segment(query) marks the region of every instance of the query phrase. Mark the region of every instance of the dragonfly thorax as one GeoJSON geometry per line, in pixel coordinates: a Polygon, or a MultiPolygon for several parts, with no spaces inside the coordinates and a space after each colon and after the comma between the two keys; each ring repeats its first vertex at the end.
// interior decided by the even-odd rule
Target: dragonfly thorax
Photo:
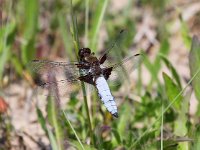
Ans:
{"type": "Polygon", "coordinates": [[[89,73],[93,76],[100,76],[102,73],[102,68],[101,70],[100,65],[94,64],[92,64],[89,70],[89,73]]]}

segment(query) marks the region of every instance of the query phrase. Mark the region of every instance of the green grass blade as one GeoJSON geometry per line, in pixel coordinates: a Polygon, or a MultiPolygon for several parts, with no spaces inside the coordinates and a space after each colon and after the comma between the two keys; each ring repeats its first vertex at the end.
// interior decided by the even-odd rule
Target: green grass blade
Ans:
{"type": "Polygon", "coordinates": [[[23,72],[23,68],[22,63],[21,63],[19,58],[15,55],[10,56],[12,57],[11,60],[12,63],[15,68],[16,72],[20,75],[22,76],[23,72]]]}
{"type": "Polygon", "coordinates": [[[38,120],[42,128],[45,132],[49,139],[53,150],[58,150],[58,147],[55,136],[54,135],[51,130],[50,131],[46,125],[46,122],[44,117],[40,109],[37,107],[36,112],[37,112],[38,120]]]}
{"type": "Polygon", "coordinates": [[[68,118],[66,113],[65,113],[63,109],[63,113],[67,121],[67,122],[72,130],[78,141],[82,149],[85,150],[84,146],[83,145],[80,140],[80,139],[77,134],[75,130],[71,124],[68,118]]]}
{"type": "Polygon", "coordinates": [[[9,43],[9,42],[8,38],[10,34],[11,36],[14,31],[16,27],[16,24],[14,23],[9,23],[8,20],[10,20],[11,16],[12,2],[13,1],[10,1],[10,5],[9,3],[7,22],[6,20],[5,26],[0,29],[1,33],[0,34],[1,43],[0,44],[0,79],[2,79],[3,72],[6,61],[9,59],[11,44],[13,43],[9,43]]]}
{"type": "Polygon", "coordinates": [[[195,141],[193,144],[191,149],[194,150],[199,150],[200,144],[200,133],[199,135],[200,131],[200,126],[198,123],[195,128],[196,128],[195,131],[194,135],[195,141]]]}
{"type": "Polygon", "coordinates": [[[25,25],[24,38],[28,40],[32,38],[32,36],[36,34],[37,24],[39,22],[37,22],[39,10],[39,1],[37,0],[32,0],[28,1],[24,0],[24,7],[25,7],[24,11],[25,19],[24,17],[25,21],[25,25]]]}
{"type": "MultiPolygon", "coordinates": [[[[170,47],[169,43],[167,39],[164,39],[161,44],[161,46],[159,50],[159,53],[163,55],[167,55],[169,53],[170,47]]],[[[160,62],[160,58],[159,55],[157,55],[154,63],[157,67],[156,70],[157,68],[157,72],[158,72],[161,66],[160,62]],[[157,66],[158,65],[160,66],[157,66]]]]}
{"type": "MultiPolygon", "coordinates": [[[[155,81],[159,83],[160,85],[160,80],[159,82],[157,75],[158,77],[158,73],[161,67],[160,58],[158,55],[153,63],[152,64],[148,57],[144,54],[145,58],[145,59],[144,63],[146,67],[151,74],[151,80],[149,85],[150,87],[153,83],[153,81],[155,81]]],[[[166,39],[162,41],[161,46],[159,50],[159,53],[163,55],[167,55],[169,53],[170,47],[169,43],[167,39],[166,39]]]]}
{"type": "Polygon", "coordinates": [[[176,111],[178,111],[177,118],[174,124],[174,134],[180,137],[185,137],[183,136],[187,135],[188,131],[188,122],[189,124],[188,116],[189,108],[190,100],[192,92],[190,89],[184,96],[181,104],[181,108],[176,111]]]}
{"type": "Polygon", "coordinates": [[[120,115],[121,113],[119,120],[117,120],[117,130],[120,136],[122,137],[126,137],[126,133],[127,125],[128,124],[124,123],[130,121],[130,116],[126,115],[131,112],[131,108],[130,104],[127,103],[125,104],[121,107],[121,110],[120,115]]]}
{"type": "Polygon", "coordinates": [[[23,45],[22,46],[22,60],[24,64],[31,60],[31,59],[35,53],[35,48],[34,46],[35,42],[35,38],[37,31],[38,24],[39,6],[39,1],[37,0],[28,0],[30,1],[25,0],[23,1],[24,9],[24,23],[23,25],[24,33],[23,37],[25,41],[23,45]]]}
{"type": "Polygon", "coordinates": [[[150,89],[154,80],[155,81],[159,84],[160,84],[160,82],[157,77],[157,69],[156,68],[157,66],[151,63],[151,62],[147,55],[143,52],[144,53],[142,53],[144,57],[144,61],[143,62],[145,66],[148,70],[151,75],[151,79],[152,78],[149,84],[148,85],[150,89]]]}
{"type": "Polygon", "coordinates": [[[96,52],[97,44],[98,35],[100,28],[100,27],[102,23],[105,12],[108,4],[108,0],[100,0],[102,1],[97,1],[99,2],[97,6],[97,8],[94,15],[92,19],[92,28],[90,34],[90,36],[91,34],[90,39],[92,39],[91,44],[90,42],[91,48],[91,50],[95,52],[96,52]]]}
{"type": "MultiPolygon", "coordinates": [[[[161,134],[161,139],[160,137],[161,141],[160,140],[161,143],[161,150],[163,150],[163,127],[164,119],[164,115],[163,115],[161,117],[161,132],[160,130],[161,134]]],[[[164,108],[163,101],[162,103],[162,107],[161,111],[162,109],[162,115],[163,113],[164,108]]]]}
{"type": "MultiPolygon", "coordinates": [[[[189,56],[189,62],[190,72],[191,76],[193,76],[197,70],[199,67],[200,69],[200,38],[199,40],[197,36],[194,36],[192,40],[192,44],[189,56]]],[[[196,98],[200,101],[200,75],[199,75],[193,80],[192,84],[195,94],[196,98]]]]}
{"type": "MultiPolygon", "coordinates": [[[[186,85],[176,96],[175,98],[174,96],[174,98],[168,106],[164,109],[163,113],[164,113],[176,102],[186,89],[192,82],[197,76],[197,74],[198,76],[200,72],[200,68],[199,68],[189,81],[186,85]]],[[[160,119],[160,117],[157,118],[160,119]]]]}
{"type": "Polygon", "coordinates": [[[85,47],[88,47],[88,42],[89,44],[88,39],[89,41],[88,36],[89,20],[89,0],[85,0],[85,47]]]}
{"type": "Polygon", "coordinates": [[[180,15],[179,19],[180,19],[181,26],[180,30],[182,35],[183,42],[188,49],[190,48],[191,42],[191,38],[189,34],[189,29],[186,22],[184,21],[181,15],[180,15]]]}
{"type": "MultiPolygon", "coordinates": [[[[75,148],[79,150],[82,149],[82,148],[79,143],[80,142],[78,142],[74,140],[69,142],[70,144],[71,145],[75,147],[75,148]]],[[[95,150],[97,149],[89,145],[85,144],[83,144],[84,148],[87,150],[95,150]]]]}
{"type": "Polygon", "coordinates": [[[46,122],[41,110],[37,107],[36,109],[38,120],[42,128],[45,132],[47,135],[48,133],[46,125],[46,122]]]}
{"type": "MultiPolygon", "coordinates": [[[[174,82],[167,74],[163,72],[163,76],[165,84],[165,90],[168,97],[169,101],[172,101],[173,99],[181,90],[174,82]]],[[[176,109],[180,109],[181,101],[183,97],[181,96],[179,96],[179,97],[173,105],[176,109]]]]}
{"type": "Polygon", "coordinates": [[[65,19],[66,18],[61,12],[58,16],[59,25],[60,33],[62,37],[65,48],[65,50],[71,60],[74,60],[75,55],[74,54],[72,50],[72,46],[73,46],[70,41],[72,41],[70,33],[67,29],[68,26],[65,19]]]}
{"type": "Polygon", "coordinates": [[[171,70],[172,75],[174,78],[176,82],[180,89],[182,88],[182,87],[179,76],[176,70],[170,62],[164,55],[160,54],[159,53],[160,58],[165,64],[168,68],[169,69],[171,70]]]}
{"type": "Polygon", "coordinates": [[[56,139],[54,135],[51,130],[50,131],[47,127],[48,138],[49,137],[52,149],[55,150],[59,150],[58,146],[56,142],[56,139]]]}
{"type": "Polygon", "coordinates": [[[58,118],[58,107],[57,109],[54,97],[48,97],[47,111],[48,115],[48,119],[52,126],[54,127],[55,131],[55,136],[58,148],[58,150],[62,150],[64,149],[63,146],[64,142],[63,141],[63,134],[59,119],[58,118]]]}
{"type": "MultiPolygon", "coordinates": [[[[152,81],[150,82],[156,81],[158,73],[161,67],[161,64],[159,55],[157,55],[155,60],[153,64],[154,68],[154,76],[152,76],[152,81]]],[[[164,39],[161,44],[159,51],[159,53],[163,55],[167,55],[169,53],[170,47],[169,43],[167,39],[164,39]]]]}
{"type": "Polygon", "coordinates": [[[121,144],[122,142],[121,143],[121,138],[119,133],[118,130],[114,129],[112,129],[112,132],[117,142],[117,144],[121,144]]]}

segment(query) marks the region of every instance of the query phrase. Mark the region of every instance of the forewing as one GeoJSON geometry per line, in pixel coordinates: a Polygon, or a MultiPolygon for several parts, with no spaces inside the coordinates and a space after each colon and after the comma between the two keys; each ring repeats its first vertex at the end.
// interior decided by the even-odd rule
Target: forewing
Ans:
{"type": "Polygon", "coordinates": [[[121,67],[122,68],[123,68],[130,71],[134,71],[141,63],[143,59],[143,55],[141,54],[135,54],[130,56],[129,56],[124,59],[121,61],[120,61],[117,63],[110,66],[108,67],[113,67],[114,70],[121,67]]]}
{"type": "Polygon", "coordinates": [[[115,39],[111,44],[103,53],[99,59],[100,63],[106,65],[116,63],[122,60],[127,54],[127,43],[129,35],[127,31],[128,30],[121,30],[115,39]]]}
{"type": "Polygon", "coordinates": [[[69,82],[73,82],[76,81],[79,75],[79,69],[75,66],[76,62],[72,63],[63,62],[59,62],[44,60],[34,60],[30,62],[28,66],[29,66],[32,71],[41,76],[46,76],[46,77],[51,73],[55,74],[58,77],[65,77],[63,78],[69,82]]]}
{"type": "Polygon", "coordinates": [[[30,62],[28,66],[32,71],[36,73],[36,75],[39,79],[39,82],[37,82],[37,85],[43,89],[47,89],[48,90],[50,95],[58,97],[59,96],[63,96],[70,92],[71,92],[72,86],[74,86],[74,84],[79,84],[78,80],[79,74],[79,69],[75,66],[76,62],[72,63],[62,62],[58,62],[43,60],[34,60],[30,62]]]}

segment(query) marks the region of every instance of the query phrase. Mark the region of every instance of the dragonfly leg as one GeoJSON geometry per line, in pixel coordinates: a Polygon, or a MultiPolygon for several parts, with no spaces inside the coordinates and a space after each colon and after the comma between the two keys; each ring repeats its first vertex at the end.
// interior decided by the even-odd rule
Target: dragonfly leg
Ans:
{"type": "Polygon", "coordinates": [[[83,64],[76,64],[76,66],[80,69],[89,69],[91,67],[89,65],[83,64]]]}

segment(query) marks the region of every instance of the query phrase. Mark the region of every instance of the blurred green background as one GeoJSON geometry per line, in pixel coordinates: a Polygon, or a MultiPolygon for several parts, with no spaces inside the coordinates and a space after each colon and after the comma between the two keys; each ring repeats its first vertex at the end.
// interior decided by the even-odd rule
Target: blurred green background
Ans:
{"type": "MultiPolygon", "coordinates": [[[[200,149],[199,103],[200,97],[200,37],[200,2],[196,0],[178,0],[172,1],[160,0],[94,0],[71,0],[22,0],[12,1],[0,0],[0,40],[0,141],[0,149],[52,149],[56,150],[69,149],[114,149],[118,150],[131,149],[165,149],[196,150],[200,149]],[[82,47],[89,47],[98,57],[116,41],[117,36],[122,29],[126,30],[127,34],[115,44],[115,48],[120,50],[121,57],[127,57],[137,52],[143,56],[142,61],[133,73],[127,72],[130,76],[129,83],[124,82],[117,87],[110,86],[118,105],[119,119],[113,118],[103,106],[95,92],[87,96],[80,97],[79,93],[85,93],[86,89],[84,85],[78,87],[64,98],[60,98],[60,103],[57,102],[55,97],[40,95],[36,85],[39,77],[34,75],[33,71],[28,64],[35,59],[72,62],[77,60],[78,49],[82,47]]],[[[113,55],[117,55],[119,51],[114,51],[113,55]]]]}

